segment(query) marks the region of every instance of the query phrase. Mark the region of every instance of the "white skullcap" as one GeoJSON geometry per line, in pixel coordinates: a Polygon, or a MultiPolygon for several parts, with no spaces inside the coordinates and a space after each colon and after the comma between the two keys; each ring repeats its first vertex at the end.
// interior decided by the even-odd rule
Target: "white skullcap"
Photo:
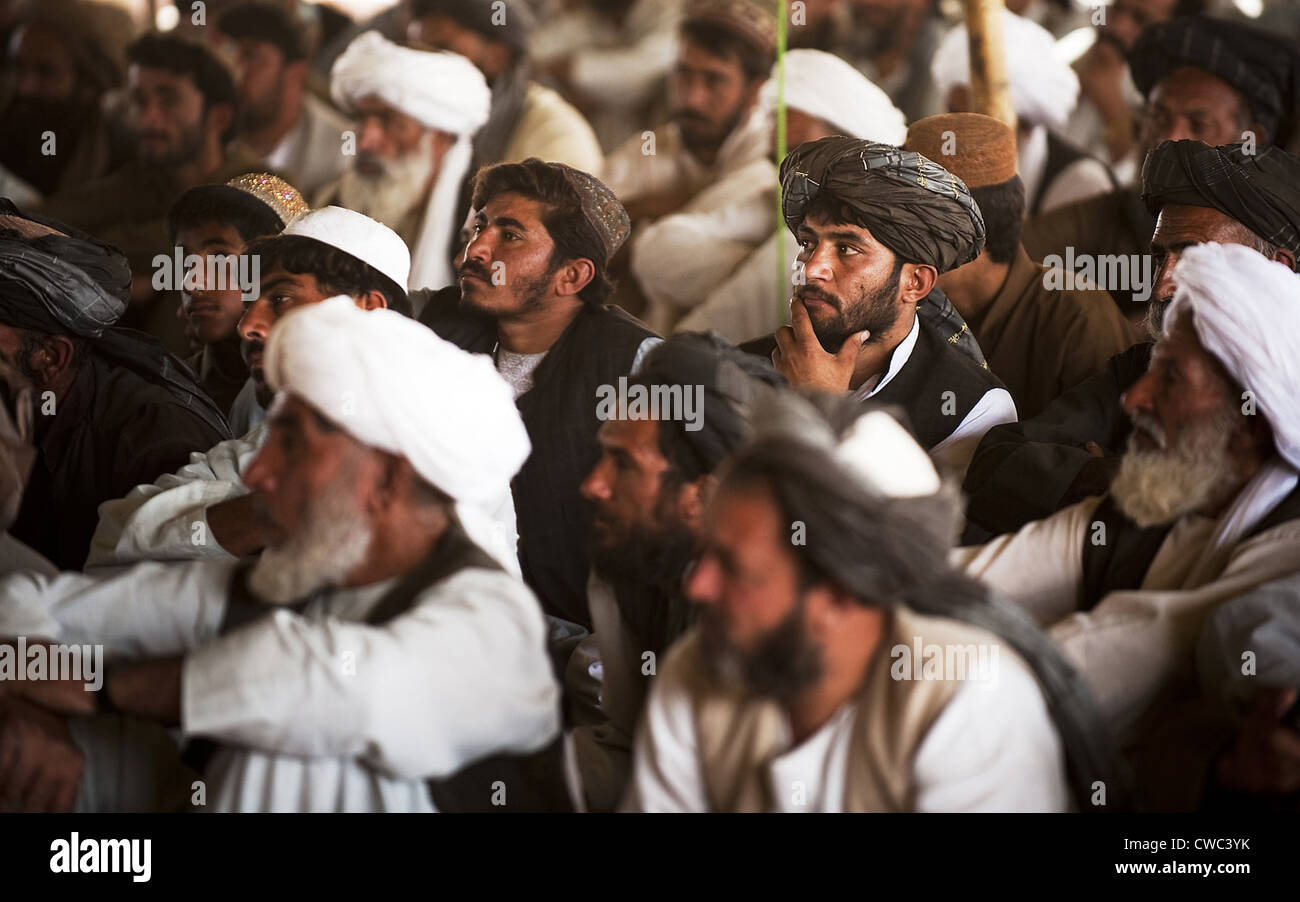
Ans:
{"type": "Polygon", "coordinates": [[[404,241],[391,229],[377,221],[358,212],[337,206],[328,206],[299,215],[280,234],[307,237],[336,248],[360,260],[391,279],[402,289],[406,290],[411,264],[410,253],[404,241]]]}
{"type": "Polygon", "coordinates": [[[350,113],[363,98],[373,97],[418,121],[427,128],[469,137],[487,122],[491,100],[491,92],[483,75],[469,60],[455,53],[423,51],[404,47],[389,41],[376,31],[368,31],[353,40],[331,69],[331,92],[334,102],[350,113]]]}
{"type": "Polygon", "coordinates": [[[492,523],[490,514],[509,493],[510,482],[530,453],[531,445],[509,388],[486,355],[473,355],[439,337],[429,328],[396,312],[383,309],[364,311],[350,298],[339,296],[291,311],[272,330],[265,351],[265,375],[271,388],[299,397],[364,445],[405,457],[420,476],[456,501],[456,510],[468,534],[486,550],[500,556],[503,526],[492,523]]]}
{"type": "Polygon", "coordinates": [[[1277,451],[1293,468],[1300,469],[1300,349],[1295,341],[1300,332],[1300,275],[1245,246],[1210,243],[1188,247],[1174,268],[1175,294],[1163,321],[1166,336],[1181,313],[1190,312],[1193,326],[1202,346],[1223,364],[1230,376],[1254,397],[1255,405],[1271,426],[1277,451]]]}
{"type": "Polygon", "coordinates": [[[837,461],[855,475],[874,495],[895,498],[911,498],[933,495],[941,489],[941,480],[928,454],[897,420],[886,411],[874,410],[859,417],[841,438],[833,453],[837,461]]]}
{"type": "MultiPolygon", "coordinates": [[[[1080,87],[1077,77],[1058,47],[1056,40],[1051,33],[1033,21],[1004,10],[1003,41],[1012,104],[1018,117],[1033,125],[1044,125],[1057,130],[1063,128],[1077,104],[1080,87]]],[[[932,57],[931,73],[944,104],[953,85],[970,85],[969,45],[966,26],[962,24],[949,31],[932,57]]]]}
{"type": "MultiPolygon", "coordinates": [[[[825,121],[849,137],[897,145],[901,145],[906,137],[906,121],[903,113],[895,107],[887,94],[840,57],[816,49],[795,49],[784,54],[785,78],[784,101],[787,106],[825,121]]],[[[760,104],[774,116],[777,102],[777,67],[773,67],[773,76],[761,88],[760,104]]]]}

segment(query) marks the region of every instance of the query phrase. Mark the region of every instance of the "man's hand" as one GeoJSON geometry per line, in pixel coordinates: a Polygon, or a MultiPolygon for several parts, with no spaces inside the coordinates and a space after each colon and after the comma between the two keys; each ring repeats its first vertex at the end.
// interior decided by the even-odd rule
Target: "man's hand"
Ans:
{"type": "Polygon", "coordinates": [[[64,717],[42,709],[13,693],[0,693],[0,812],[68,812],[74,804],[85,762],[83,753],[72,740],[64,717]]]}
{"type": "MultiPolygon", "coordinates": [[[[31,679],[19,681],[0,681],[0,701],[6,697],[21,698],[53,711],[70,714],[92,714],[96,708],[94,692],[86,689],[88,679],[31,679]]],[[[28,649],[43,644],[51,646],[47,658],[54,661],[57,657],[52,640],[30,638],[25,642],[28,649]]],[[[0,639],[0,644],[15,645],[14,639],[0,639]]]]}
{"type": "Polygon", "coordinates": [[[1215,772],[1219,785],[1225,788],[1249,793],[1286,795],[1300,790],[1300,734],[1282,722],[1280,717],[1297,701],[1297,690],[1274,690],[1264,691],[1257,697],[1241,727],[1235,742],[1217,761],[1215,772]]]}
{"type": "Polygon", "coordinates": [[[215,504],[207,509],[206,516],[211,536],[225,550],[238,558],[258,553],[268,545],[282,538],[264,516],[259,516],[257,509],[260,499],[258,493],[254,492],[215,504]]]}
{"type": "Polygon", "coordinates": [[[775,333],[777,347],[772,354],[772,361],[779,372],[794,386],[833,392],[845,392],[849,390],[861,347],[871,335],[867,330],[850,336],[835,354],[828,353],[819,342],[803,300],[796,298],[791,302],[791,325],[784,326],[775,333]]]}

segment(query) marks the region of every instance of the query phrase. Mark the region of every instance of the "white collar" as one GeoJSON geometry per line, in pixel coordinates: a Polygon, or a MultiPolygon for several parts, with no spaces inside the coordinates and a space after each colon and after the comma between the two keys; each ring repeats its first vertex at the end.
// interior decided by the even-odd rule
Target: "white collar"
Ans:
{"type": "Polygon", "coordinates": [[[1032,201],[1045,174],[1048,152],[1048,143],[1047,128],[1041,124],[1033,127],[1028,136],[1018,149],[1018,164],[1027,204],[1032,201]]]}
{"type": "Polygon", "coordinates": [[[919,317],[914,314],[913,324],[908,334],[904,339],[895,349],[891,355],[888,369],[883,377],[871,376],[850,396],[855,400],[863,401],[871,397],[886,386],[889,382],[903,367],[908,361],[917,341],[919,333],[919,317]]]}

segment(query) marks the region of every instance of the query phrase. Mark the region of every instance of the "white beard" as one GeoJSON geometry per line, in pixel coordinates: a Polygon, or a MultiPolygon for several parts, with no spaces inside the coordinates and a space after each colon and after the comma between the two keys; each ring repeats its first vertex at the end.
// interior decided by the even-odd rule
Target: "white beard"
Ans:
{"type": "Polygon", "coordinates": [[[432,156],[433,133],[426,132],[415,150],[396,160],[382,161],[383,173],[373,177],[362,175],[354,165],[345,170],[338,184],[338,202],[342,206],[367,215],[397,231],[424,196],[424,191],[436,164],[432,156]]]}
{"type": "Polygon", "coordinates": [[[1158,450],[1138,450],[1135,446],[1135,436],[1131,436],[1118,473],[1111,486],[1111,493],[1122,512],[1141,527],[1169,523],[1204,506],[1234,483],[1234,470],[1228,448],[1232,436],[1239,426],[1231,412],[1225,411],[1184,430],[1177,445],[1170,449],[1159,425],[1140,415],[1134,418],[1135,429],[1142,429],[1158,442],[1158,450]]]}
{"type": "Polygon", "coordinates": [[[249,575],[249,588],[263,600],[276,604],[287,604],[303,599],[319,590],[340,585],[366,558],[372,543],[373,530],[344,481],[312,499],[305,514],[302,527],[280,546],[266,548],[249,575]]]}

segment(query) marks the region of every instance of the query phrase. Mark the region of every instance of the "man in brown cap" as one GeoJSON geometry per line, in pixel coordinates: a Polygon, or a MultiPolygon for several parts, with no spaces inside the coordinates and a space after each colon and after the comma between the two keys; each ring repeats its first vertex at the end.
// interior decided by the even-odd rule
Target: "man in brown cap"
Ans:
{"type": "Polygon", "coordinates": [[[608,262],[631,231],[627,213],[608,188],[593,176],[562,164],[531,159],[518,163],[505,163],[481,169],[474,180],[471,238],[457,261],[458,282],[429,296],[419,319],[448,340],[471,352],[491,354],[502,377],[511,385],[534,450],[513,483],[520,539],[519,554],[524,578],[540,599],[546,614],[568,623],[555,625],[558,634],[579,635],[591,627],[586,588],[590,565],[587,551],[592,516],[579,495],[579,485],[597,462],[600,390],[617,384],[659,340],[640,322],[606,303],[614,287],[607,276],[608,262]]]}
{"type": "Polygon", "coordinates": [[[984,216],[987,241],[977,259],[938,276],[938,284],[972,329],[993,372],[1008,386],[1021,417],[1034,416],[1051,400],[1095,372],[1108,358],[1135,343],[1139,337],[1102,290],[1052,288],[1047,268],[1032,261],[1020,243],[1024,211],[1024,186],[1017,171],[1016,136],[1010,126],[978,113],[954,113],[925,118],[909,126],[905,147],[938,161],[965,182],[984,216]]]}

